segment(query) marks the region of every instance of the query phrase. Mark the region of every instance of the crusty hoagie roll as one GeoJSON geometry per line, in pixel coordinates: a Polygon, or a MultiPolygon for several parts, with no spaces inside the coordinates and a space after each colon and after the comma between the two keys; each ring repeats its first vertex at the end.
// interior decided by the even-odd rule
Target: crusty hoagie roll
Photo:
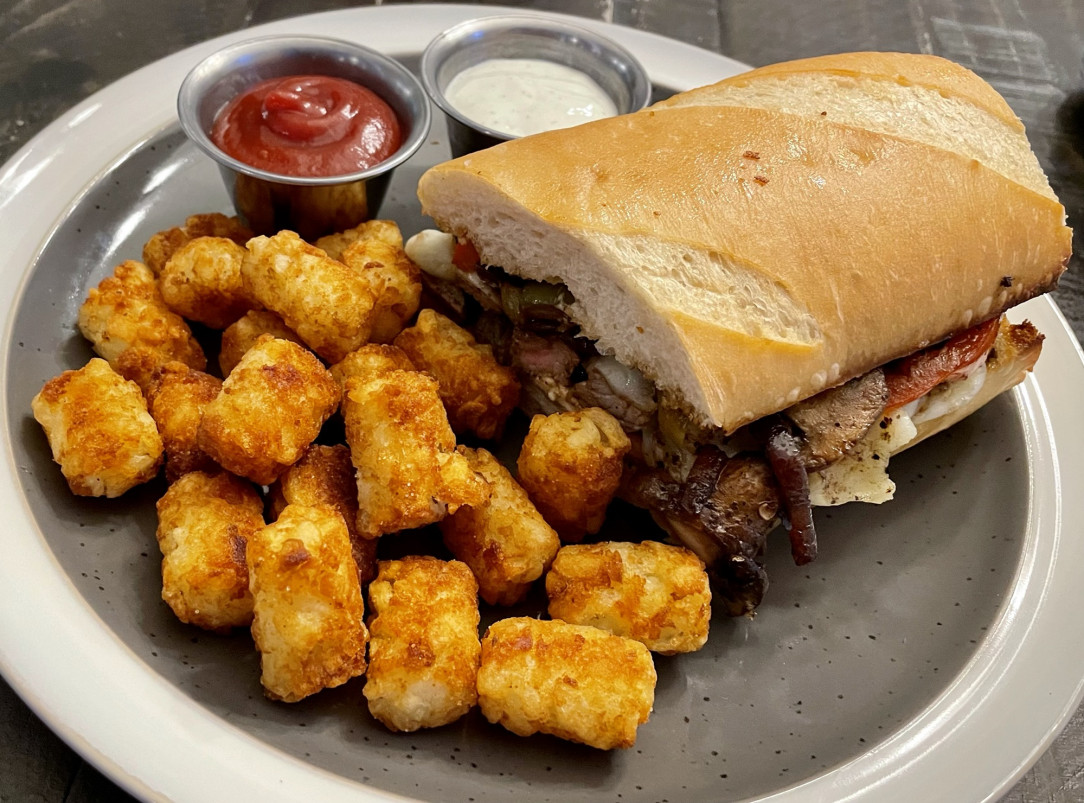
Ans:
{"type": "Polygon", "coordinates": [[[808,505],[891,497],[891,481],[878,490],[840,467],[861,450],[895,453],[953,422],[1021,379],[1037,358],[1041,334],[996,323],[1004,309],[1053,288],[1071,253],[1071,232],[1019,122],[1003,99],[975,74],[936,56],[860,52],[774,65],[680,94],[637,113],[510,142],[433,167],[418,183],[423,210],[454,238],[423,232],[408,247],[437,293],[522,374],[527,404],[564,409],[594,405],[614,411],[641,445],[623,495],[651,509],[661,523],[711,562],[721,554],[750,571],[734,581],[738,612],[750,609],[764,591],[759,559],[767,529],[785,520],[799,563],[816,554],[808,505]]]}

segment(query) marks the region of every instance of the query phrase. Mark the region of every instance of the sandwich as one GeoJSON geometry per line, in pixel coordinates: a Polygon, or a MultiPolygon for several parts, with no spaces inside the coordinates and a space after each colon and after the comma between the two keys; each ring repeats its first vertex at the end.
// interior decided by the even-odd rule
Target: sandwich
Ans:
{"type": "Polygon", "coordinates": [[[701,555],[732,615],[753,612],[767,587],[763,556],[767,533],[783,524],[798,564],[816,557],[812,507],[892,498],[887,459],[965,417],[1024,378],[1040,354],[1042,335],[1027,321],[1009,324],[1004,311],[1054,287],[1071,254],[1071,230],[1019,122],[1001,95],[974,73],[936,56],[854,52],[768,66],[671,97],[636,113],[518,139],[435,166],[418,183],[421,206],[441,230],[418,233],[408,245],[433,294],[521,377],[524,409],[536,413],[599,406],[615,415],[634,441],[619,495],[649,511],[671,537],[701,555]]]}

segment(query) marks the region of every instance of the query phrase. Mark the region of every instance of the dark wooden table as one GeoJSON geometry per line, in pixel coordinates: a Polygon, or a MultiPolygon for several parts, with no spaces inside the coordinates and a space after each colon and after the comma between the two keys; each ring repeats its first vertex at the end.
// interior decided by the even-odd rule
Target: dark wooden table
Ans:
{"type": "MultiPolygon", "coordinates": [[[[1025,123],[1035,149],[1077,232],[1074,262],[1054,296],[1080,340],[1084,334],[1084,281],[1080,274],[1084,220],[1084,1],[1076,0],[828,0],[802,3],[791,0],[541,0],[504,3],[601,19],[669,36],[756,65],[838,51],[876,49],[935,53],[956,60],[991,81],[1025,123]]],[[[333,0],[7,0],[0,5],[0,164],[55,117],[93,92],[147,63],[210,37],[293,15],[371,3],[333,0]]],[[[0,680],[0,802],[124,800],[131,799],[68,748],[0,680]]],[[[1061,736],[1005,798],[1012,803],[1084,800],[1084,709],[1076,713],[1061,736]]]]}

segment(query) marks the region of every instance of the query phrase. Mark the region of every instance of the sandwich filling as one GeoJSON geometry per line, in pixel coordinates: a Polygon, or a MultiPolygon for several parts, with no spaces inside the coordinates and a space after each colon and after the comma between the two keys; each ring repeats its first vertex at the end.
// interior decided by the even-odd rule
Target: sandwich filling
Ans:
{"type": "MultiPolygon", "coordinates": [[[[492,347],[497,360],[514,368],[524,388],[520,405],[529,415],[598,407],[618,418],[634,445],[622,479],[621,497],[648,511],[663,529],[702,558],[712,574],[717,594],[732,615],[752,614],[768,586],[763,560],[767,534],[782,523],[788,531],[793,559],[799,566],[816,558],[817,544],[811,508],[857,501],[879,503],[892,498],[894,485],[887,475],[888,457],[915,442],[922,425],[963,408],[984,389],[988,362],[1004,324],[996,317],[918,353],[873,370],[730,433],[697,424],[679,397],[659,388],[639,371],[600,351],[596,343],[582,335],[568,312],[574,300],[565,285],[525,280],[481,263],[473,246],[439,231],[422,231],[406,244],[407,253],[423,270],[426,286],[450,315],[492,347]]],[[[1032,328],[1029,337],[1042,339],[1032,328]]]]}

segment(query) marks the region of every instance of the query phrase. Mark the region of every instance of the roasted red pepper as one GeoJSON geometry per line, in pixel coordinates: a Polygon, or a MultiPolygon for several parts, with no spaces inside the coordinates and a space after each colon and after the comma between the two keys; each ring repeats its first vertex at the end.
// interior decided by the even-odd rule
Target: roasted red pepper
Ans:
{"type": "Polygon", "coordinates": [[[453,250],[452,260],[455,267],[464,272],[472,273],[476,271],[480,262],[480,257],[473,244],[469,241],[457,241],[453,250]]]}
{"type": "Polygon", "coordinates": [[[889,391],[886,412],[895,409],[923,396],[939,384],[984,356],[993,346],[999,330],[1000,317],[996,317],[956,335],[940,345],[929,348],[890,364],[885,370],[885,378],[889,391]]]}

